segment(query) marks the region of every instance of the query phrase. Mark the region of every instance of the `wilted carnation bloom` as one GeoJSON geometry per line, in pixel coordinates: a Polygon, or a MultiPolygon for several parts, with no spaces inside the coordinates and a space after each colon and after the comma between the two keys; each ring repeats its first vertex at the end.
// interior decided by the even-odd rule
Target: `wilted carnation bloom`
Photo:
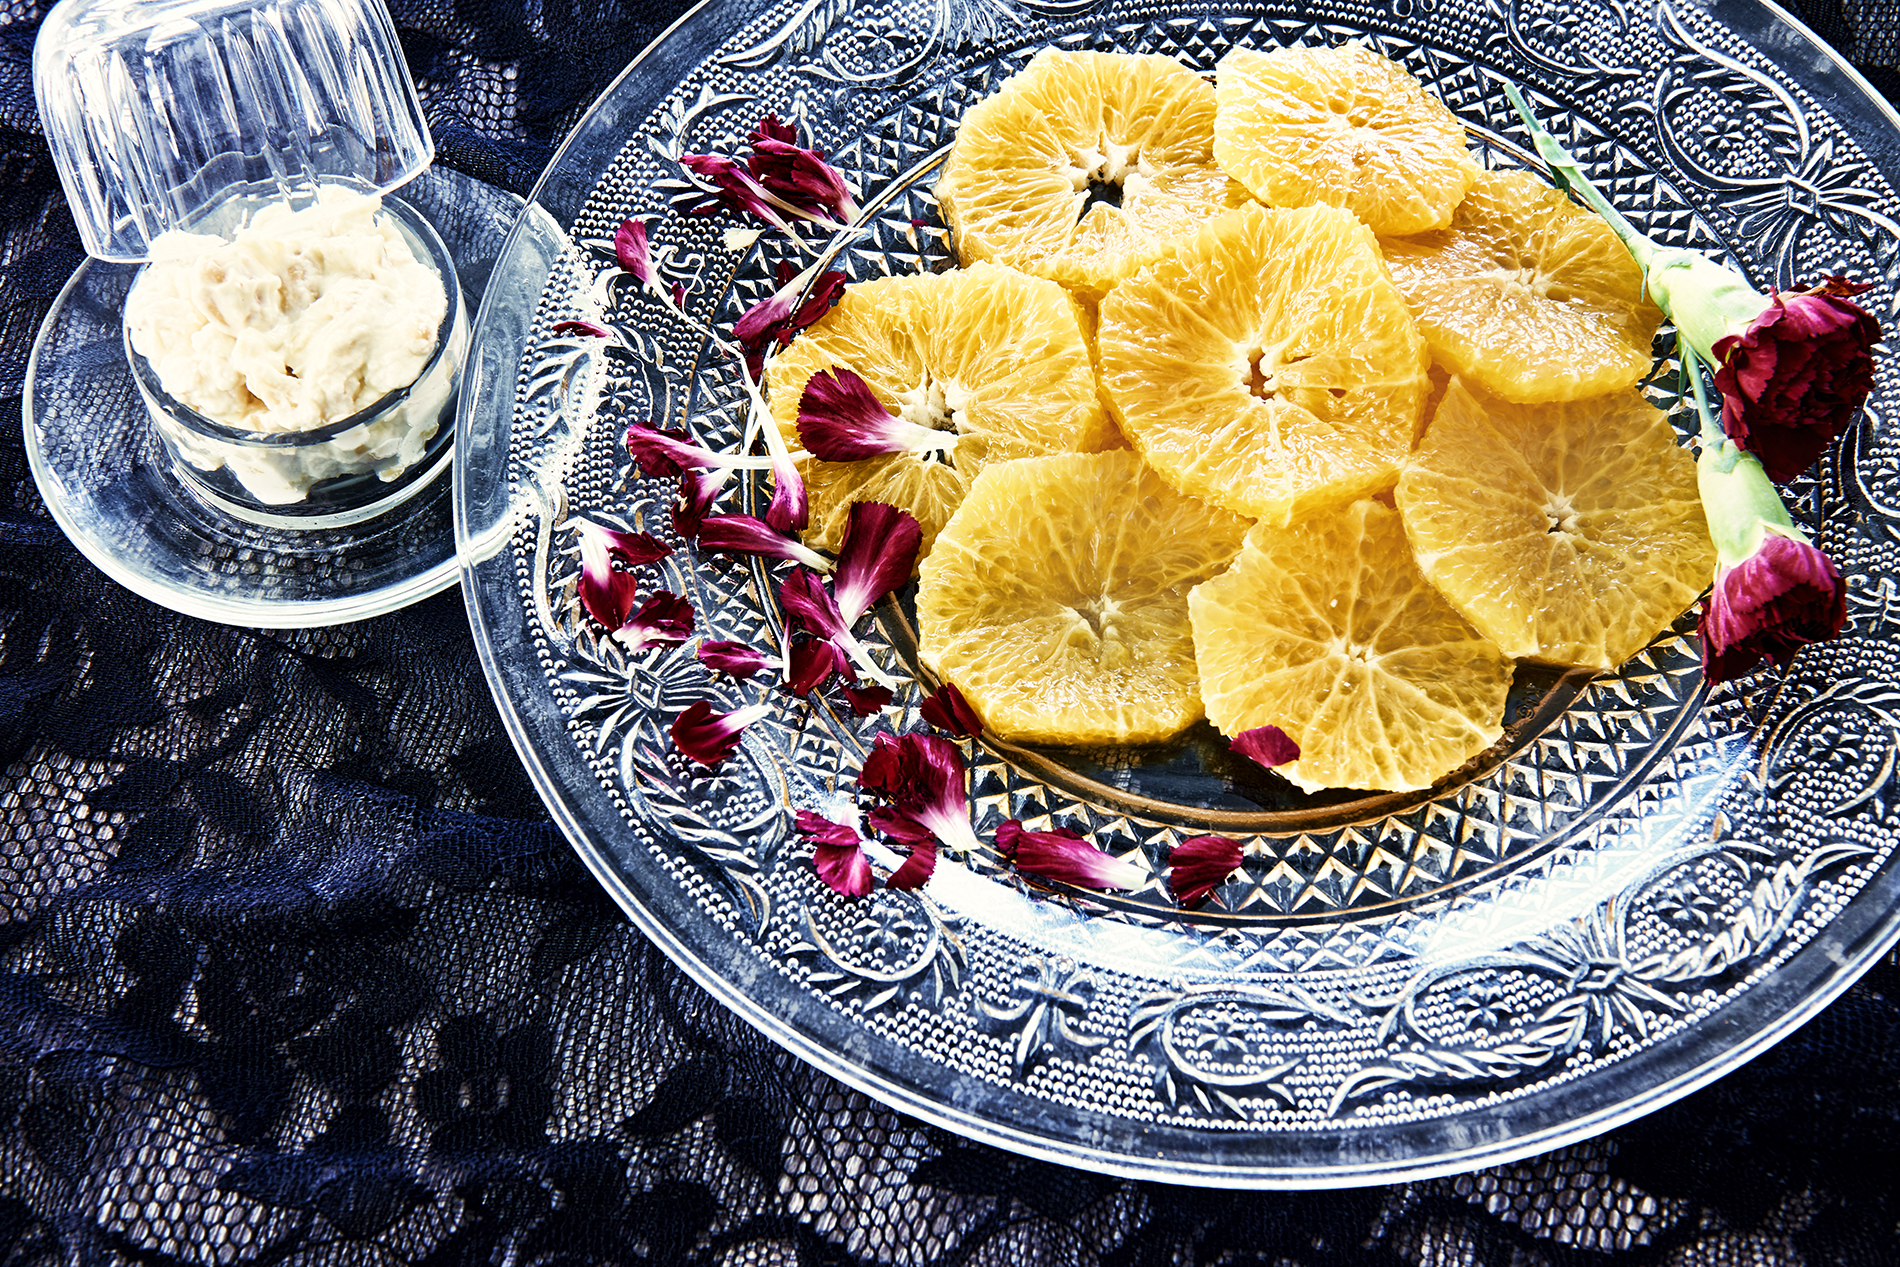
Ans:
{"type": "Polygon", "coordinates": [[[1873,379],[1872,345],[1880,340],[1879,324],[1851,298],[1869,288],[1836,276],[1805,292],[1760,295],[1729,269],[1713,275],[1714,266],[1697,256],[1697,261],[1663,263],[1652,279],[1652,289],[1678,325],[1682,339],[1711,366],[1722,397],[1721,426],[1741,448],[1757,455],[1770,478],[1785,482],[1803,473],[1849,425],[1871,390],[1873,379]]]}
{"type": "Polygon", "coordinates": [[[1836,566],[1795,528],[1756,459],[1727,445],[1705,449],[1697,469],[1718,559],[1714,583],[1698,621],[1706,678],[1712,685],[1742,675],[1765,657],[1785,671],[1800,647],[1838,635],[1845,618],[1845,586],[1836,566]]]}

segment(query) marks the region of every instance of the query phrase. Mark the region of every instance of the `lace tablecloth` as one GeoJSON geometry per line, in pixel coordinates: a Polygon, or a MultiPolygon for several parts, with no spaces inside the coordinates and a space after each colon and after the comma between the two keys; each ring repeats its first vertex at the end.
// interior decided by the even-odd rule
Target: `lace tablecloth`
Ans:
{"type": "MultiPolygon", "coordinates": [[[[1176,1189],[1028,1161],[903,1118],[790,1057],[722,1010],[624,922],[552,828],[499,728],[455,592],[356,626],[283,633],[223,628],[157,608],[106,580],[69,545],[45,514],[21,449],[21,387],[34,329],[82,254],[38,130],[28,62],[43,3],[12,0],[0,25],[0,478],[0,1204],[0,1264],[721,1264],[1636,1264],[1882,1264],[1900,1261],[1900,973],[1891,957],[1791,1039],[1722,1081],[1630,1126],[1551,1155],[1449,1179],[1333,1193],[1271,1194],[1176,1189]]],[[[670,1],[397,0],[394,11],[445,163],[523,194],[585,105],[678,11],[670,1]]],[[[1797,13],[1862,67],[1879,90],[1900,97],[1900,3],[1801,3],[1797,13]]]]}

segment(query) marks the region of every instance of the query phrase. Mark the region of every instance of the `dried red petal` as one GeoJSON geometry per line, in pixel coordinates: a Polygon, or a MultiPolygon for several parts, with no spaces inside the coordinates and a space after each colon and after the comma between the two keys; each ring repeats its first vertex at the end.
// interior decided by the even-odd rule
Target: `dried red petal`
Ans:
{"type": "Polygon", "coordinates": [[[712,640],[701,643],[698,653],[698,658],[710,668],[737,678],[751,677],[768,663],[764,655],[748,645],[730,640],[712,640]]]}
{"type": "Polygon", "coordinates": [[[901,453],[920,453],[953,449],[959,438],[959,432],[921,426],[894,413],[879,401],[866,381],[853,371],[843,367],[818,372],[809,379],[801,396],[796,426],[802,445],[815,456],[825,461],[850,461],[901,453]]]}
{"type": "Polygon", "coordinates": [[[1182,840],[1170,851],[1167,884],[1177,905],[1192,909],[1200,907],[1212,891],[1223,883],[1242,862],[1242,851],[1238,843],[1223,836],[1205,835],[1182,840]]]}
{"type": "Polygon", "coordinates": [[[860,898],[868,894],[872,887],[872,871],[858,833],[848,825],[837,823],[809,811],[800,810],[795,813],[795,825],[800,837],[812,842],[814,869],[826,885],[845,897],[860,898]]]}
{"type": "Polygon", "coordinates": [[[654,594],[614,632],[613,636],[633,652],[650,646],[678,644],[692,635],[695,621],[693,608],[687,600],[674,592],[662,590],[654,594]]]}
{"type": "Polygon", "coordinates": [[[607,338],[612,337],[612,331],[600,323],[585,320],[571,319],[558,322],[552,327],[551,333],[556,336],[580,335],[588,337],[607,338]]]}
{"type": "Polygon", "coordinates": [[[1144,879],[1141,870],[1107,855],[1073,830],[1059,828],[1047,831],[1025,830],[1019,820],[1008,820],[996,828],[994,837],[998,850],[1020,871],[1066,883],[1101,889],[1132,889],[1140,887],[1144,879]]]}
{"type": "Polygon", "coordinates": [[[699,700],[688,706],[675,720],[669,731],[678,750],[701,765],[714,766],[726,759],[736,748],[745,727],[769,713],[771,705],[761,703],[742,708],[728,714],[718,714],[706,700],[699,700]]]}
{"type": "Polygon", "coordinates": [[[920,707],[921,716],[927,723],[960,737],[975,738],[980,736],[983,728],[982,721],[952,681],[944,681],[925,699],[920,707]]]}
{"type": "Polygon", "coordinates": [[[833,590],[847,630],[876,603],[910,579],[921,542],[921,529],[914,517],[904,510],[881,502],[862,501],[850,505],[833,578],[833,590]]]}
{"type": "Polygon", "coordinates": [[[1230,750],[1268,769],[1298,760],[1300,755],[1299,745],[1277,726],[1264,725],[1242,732],[1230,741],[1230,750]]]}

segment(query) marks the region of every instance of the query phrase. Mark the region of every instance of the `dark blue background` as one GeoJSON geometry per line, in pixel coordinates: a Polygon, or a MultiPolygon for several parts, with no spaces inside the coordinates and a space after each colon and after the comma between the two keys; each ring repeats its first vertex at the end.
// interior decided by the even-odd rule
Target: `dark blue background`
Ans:
{"type": "MultiPolygon", "coordinates": [[[[1900,1012],[1891,957],[1794,1037],[1723,1081],[1622,1130],[1543,1158],[1451,1179],[1330,1194],[1244,1194],[1120,1182],[983,1149],[890,1113],[788,1057],[717,1007],[623,922],[551,827],[497,724],[456,593],[342,629],[266,633],[213,626],[154,607],[101,577],[52,526],[26,469],[19,398],[33,331],[82,255],[37,127],[28,57],[44,4],[10,0],[0,25],[0,897],[0,1267],[65,1264],[955,1264],[1892,1264],[1900,1261],[1900,1012]]],[[[592,0],[399,0],[393,8],[444,162],[524,194],[585,104],[678,12],[674,5],[592,0]]],[[[1798,4],[1795,8],[1891,96],[1900,93],[1900,3],[1798,4]]]]}

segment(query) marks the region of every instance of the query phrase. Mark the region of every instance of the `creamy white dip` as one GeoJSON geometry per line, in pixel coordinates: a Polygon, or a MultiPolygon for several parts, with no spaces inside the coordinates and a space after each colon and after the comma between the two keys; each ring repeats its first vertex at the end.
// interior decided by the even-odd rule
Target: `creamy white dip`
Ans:
{"type": "MultiPolygon", "coordinates": [[[[153,240],[150,261],[127,298],[123,318],[131,347],[148,361],[166,394],[198,413],[225,426],[261,433],[307,432],[347,419],[389,393],[412,385],[430,362],[449,299],[441,276],[416,253],[374,197],[332,185],[303,209],[273,204],[259,211],[229,239],[171,230],[153,240]]],[[[323,443],[292,446],[238,445],[192,432],[154,410],[169,435],[193,465],[209,471],[225,465],[258,500],[280,504],[304,499],[312,483],[335,475],[372,471],[392,481],[422,454],[453,391],[457,357],[450,355],[408,401],[323,443]]]]}

